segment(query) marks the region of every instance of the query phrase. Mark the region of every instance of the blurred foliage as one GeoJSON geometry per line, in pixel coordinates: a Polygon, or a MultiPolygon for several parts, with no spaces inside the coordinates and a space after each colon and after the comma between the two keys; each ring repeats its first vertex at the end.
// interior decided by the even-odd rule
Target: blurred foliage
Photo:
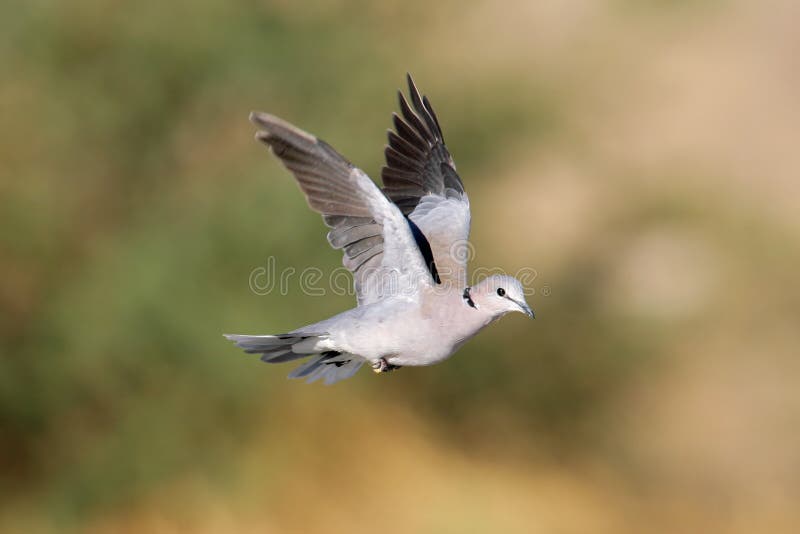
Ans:
{"type": "Polygon", "coordinates": [[[490,3],[216,1],[172,2],[13,0],[0,6],[0,169],[0,531],[199,532],[203,531],[483,532],[796,531],[800,482],[800,398],[796,386],[800,312],[797,123],[795,6],[787,2],[632,2],[490,3]],[[249,273],[274,255],[280,267],[337,269],[340,255],[326,247],[323,223],[310,211],[287,173],[253,140],[247,112],[258,108],[282,116],[325,139],[375,178],[379,175],[385,132],[407,70],[433,102],[473,204],[474,267],[535,268],[534,323],[510,316],[483,333],[445,364],[375,377],[366,372],[328,389],[284,380],[288,368],[269,367],[242,355],[222,339],[221,332],[272,333],[307,324],[353,305],[352,296],[256,295],[248,288],[249,273]]]}

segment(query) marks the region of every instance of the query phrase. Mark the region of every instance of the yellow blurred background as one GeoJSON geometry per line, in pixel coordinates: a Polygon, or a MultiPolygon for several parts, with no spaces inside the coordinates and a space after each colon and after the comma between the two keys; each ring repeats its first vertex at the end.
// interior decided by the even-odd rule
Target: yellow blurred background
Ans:
{"type": "Polygon", "coordinates": [[[11,0],[0,5],[0,351],[0,529],[4,532],[215,532],[558,533],[800,532],[800,291],[796,282],[800,265],[800,84],[798,2],[699,0],[380,2],[11,0]],[[321,219],[309,210],[289,174],[256,142],[246,116],[253,108],[278,114],[323,138],[377,179],[385,136],[407,70],[431,99],[473,204],[474,267],[533,268],[535,322],[514,314],[495,324],[444,364],[376,376],[366,371],[330,388],[284,379],[291,367],[266,366],[225,342],[222,332],[267,333],[286,331],[351,307],[353,296],[257,295],[248,286],[249,274],[273,255],[281,267],[336,269],[341,255],[327,247],[321,219]]]}

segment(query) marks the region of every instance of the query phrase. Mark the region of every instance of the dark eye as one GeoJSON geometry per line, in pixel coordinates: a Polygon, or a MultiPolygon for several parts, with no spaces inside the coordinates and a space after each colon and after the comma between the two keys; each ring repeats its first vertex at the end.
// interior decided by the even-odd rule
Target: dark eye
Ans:
{"type": "Polygon", "coordinates": [[[506,293],[504,289],[502,288],[498,288],[497,291],[497,295],[499,295],[501,297],[505,296],[506,293]]]}

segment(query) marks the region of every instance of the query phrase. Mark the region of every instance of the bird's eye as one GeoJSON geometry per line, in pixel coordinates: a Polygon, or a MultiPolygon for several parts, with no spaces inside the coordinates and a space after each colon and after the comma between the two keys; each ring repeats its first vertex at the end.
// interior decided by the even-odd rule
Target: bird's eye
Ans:
{"type": "Polygon", "coordinates": [[[501,297],[505,296],[506,292],[505,291],[503,288],[498,288],[497,291],[497,295],[501,297]]]}

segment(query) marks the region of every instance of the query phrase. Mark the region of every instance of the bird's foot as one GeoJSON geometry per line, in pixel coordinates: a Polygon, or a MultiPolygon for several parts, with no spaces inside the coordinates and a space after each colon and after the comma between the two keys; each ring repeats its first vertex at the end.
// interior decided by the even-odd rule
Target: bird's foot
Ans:
{"type": "Polygon", "coordinates": [[[393,371],[401,367],[394,365],[388,363],[384,358],[381,358],[372,364],[373,371],[376,373],[385,373],[393,371]]]}

